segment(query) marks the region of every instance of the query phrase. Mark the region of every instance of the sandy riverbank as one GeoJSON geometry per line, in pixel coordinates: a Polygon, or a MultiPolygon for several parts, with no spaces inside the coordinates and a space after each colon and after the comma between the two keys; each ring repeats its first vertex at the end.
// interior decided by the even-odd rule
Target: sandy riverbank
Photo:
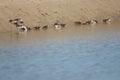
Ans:
{"type": "Polygon", "coordinates": [[[120,18],[120,0],[0,0],[0,31],[8,31],[12,28],[13,30],[16,29],[14,25],[13,25],[8,22],[9,19],[13,19],[19,17],[23,18],[26,25],[32,27],[37,25],[41,25],[42,26],[48,24],[46,25],[51,25],[57,20],[61,20],[61,21],[70,25],[75,21],[78,20],[85,21],[91,19],[96,19],[100,21],[104,18],[109,18],[107,17],[114,19],[112,20],[116,19],[116,20],[120,18]]]}

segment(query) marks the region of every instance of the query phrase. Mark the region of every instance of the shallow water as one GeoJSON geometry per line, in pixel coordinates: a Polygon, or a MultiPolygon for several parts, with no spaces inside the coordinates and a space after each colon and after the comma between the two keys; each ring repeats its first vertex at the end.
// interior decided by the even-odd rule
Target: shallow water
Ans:
{"type": "Polygon", "coordinates": [[[33,31],[26,33],[20,34],[16,34],[16,32],[0,33],[0,80],[120,80],[120,26],[116,24],[111,24],[109,25],[105,24],[107,25],[86,26],[80,26],[68,27],[62,30],[56,30],[52,29],[48,30],[33,31]]]}

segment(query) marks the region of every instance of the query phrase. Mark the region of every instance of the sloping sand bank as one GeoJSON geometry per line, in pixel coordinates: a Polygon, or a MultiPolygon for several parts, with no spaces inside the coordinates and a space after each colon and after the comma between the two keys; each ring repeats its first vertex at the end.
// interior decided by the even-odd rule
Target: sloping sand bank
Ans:
{"type": "Polygon", "coordinates": [[[0,31],[7,31],[15,28],[15,26],[11,24],[10,24],[8,20],[11,19],[17,18],[19,17],[23,18],[23,19],[27,26],[33,27],[34,26],[39,25],[43,26],[44,25],[52,25],[56,20],[60,20],[70,25],[71,24],[75,21],[78,20],[85,21],[91,19],[96,19],[99,21],[100,21],[104,18],[111,18],[114,20],[116,20],[120,18],[120,0],[0,0],[0,31]]]}

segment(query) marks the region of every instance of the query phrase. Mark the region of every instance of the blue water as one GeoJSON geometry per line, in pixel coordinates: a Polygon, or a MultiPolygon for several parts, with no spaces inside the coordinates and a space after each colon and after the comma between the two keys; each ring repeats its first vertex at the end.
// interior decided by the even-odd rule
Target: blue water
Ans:
{"type": "Polygon", "coordinates": [[[120,27],[112,25],[112,26],[108,25],[106,26],[101,25],[103,26],[99,26],[91,27],[92,26],[84,27],[77,27],[69,29],[61,30],[57,31],[57,30],[40,31],[34,32],[29,32],[26,34],[20,34],[8,33],[0,38],[0,44],[3,46],[0,46],[0,80],[120,80],[120,27]]]}

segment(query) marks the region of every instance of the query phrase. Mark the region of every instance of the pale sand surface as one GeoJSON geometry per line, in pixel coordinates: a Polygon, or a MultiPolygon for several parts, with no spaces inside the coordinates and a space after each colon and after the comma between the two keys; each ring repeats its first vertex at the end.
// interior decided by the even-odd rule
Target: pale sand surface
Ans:
{"type": "Polygon", "coordinates": [[[24,21],[27,26],[32,27],[38,25],[42,25],[40,26],[46,25],[50,25],[52,28],[52,26],[56,20],[59,20],[68,25],[74,24],[73,23],[73,22],[78,20],[83,21],[83,22],[87,20],[96,19],[101,22],[103,18],[110,18],[114,20],[116,20],[120,18],[120,0],[0,0],[0,31],[8,31],[12,29],[12,30],[16,30],[15,26],[8,22],[10,21],[7,20],[16,18],[20,17],[23,18],[24,21]]]}

